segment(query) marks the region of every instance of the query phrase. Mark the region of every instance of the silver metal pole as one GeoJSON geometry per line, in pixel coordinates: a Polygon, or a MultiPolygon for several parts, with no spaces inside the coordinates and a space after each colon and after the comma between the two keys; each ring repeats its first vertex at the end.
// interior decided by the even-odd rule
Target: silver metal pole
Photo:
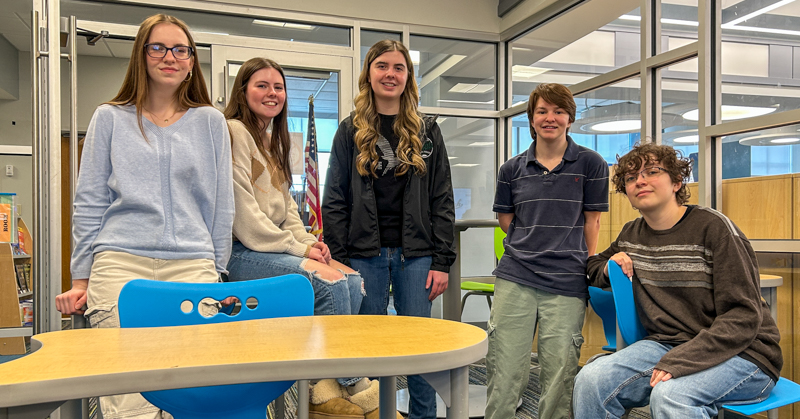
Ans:
{"type": "Polygon", "coordinates": [[[32,13],[31,63],[32,75],[32,139],[33,183],[34,187],[33,196],[33,211],[34,215],[33,224],[33,245],[32,272],[34,283],[34,296],[36,304],[34,304],[34,334],[40,333],[43,329],[43,312],[41,308],[43,302],[41,297],[44,286],[41,263],[42,259],[43,246],[41,234],[42,220],[42,201],[40,193],[42,173],[42,151],[40,135],[41,131],[41,106],[40,95],[41,77],[40,60],[42,56],[40,49],[40,39],[39,12],[35,10],[32,13]]]}

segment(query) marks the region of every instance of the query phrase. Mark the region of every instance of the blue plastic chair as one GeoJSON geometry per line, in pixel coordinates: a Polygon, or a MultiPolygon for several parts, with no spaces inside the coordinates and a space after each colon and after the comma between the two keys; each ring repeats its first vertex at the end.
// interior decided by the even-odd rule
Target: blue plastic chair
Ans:
{"type": "MultiPolygon", "coordinates": [[[[647,334],[640,322],[633,299],[632,284],[615,262],[609,260],[608,265],[609,276],[617,309],[617,318],[619,322],[619,330],[624,341],[629,344],[644,338],[647,334]]],[[[781,407],[800,401],[800,385],[781,376],[770,394],[764,401],[757,403],[723,405],[722,408],[748,416],[767,411],[770,418],[777,418],[777,409],[781,407]]],[[[720,410],[720,417],[725,416],[720,410]]]]}
{"type": "Polygon", "coordinates": [[[626,276],[616,262],[609,260],[607,265],[616,311],[616,316],[618,328],[623,342],[617,342],[617,349],[620,349],[646,337],[647,333],[639,319],[634,300],[631,279],[626,276]]]}
{"type": "Polygon", "coordinates": [[[612,292],[603,290],[596,287],[590,286],[588,289],[590,297],[589,302],[593,310],[601,319],[603,326],[604,334],[607,341],[607,345],[602,347],[603,351],[615,352],[617,348],[616,327],[616,312],[612,292]]]}
{"type": "MultiPolygon", "coordinates": [[[[312,287],[307,278],[296,274],[243,282],[205,284],[165,282],[139,279],[130,281],[122,289],[118,304],[121,328],[194,325],[282,317],[309,316],[314,313],[314,295],[312,287]],[[220,313],[208,318],[201,315],[197,308],[203,298],[223,299],[231,296],[237,297],[241,303],[241,311],[234,315],[220,313]],[[182,311],[181,304],[188,300],[192,303],[192,309],[187,313],[182,311]],[[248,307],[247,301],[250,297],[257,299],[257,305],[253,308],[248,307]]],[[[141,393],[150,403],[171,414],[177,419],[200,418],[265,418],[268,405],[292,386],[293,381],[283,381],[190,388],[147,392],[141,393]]]]}

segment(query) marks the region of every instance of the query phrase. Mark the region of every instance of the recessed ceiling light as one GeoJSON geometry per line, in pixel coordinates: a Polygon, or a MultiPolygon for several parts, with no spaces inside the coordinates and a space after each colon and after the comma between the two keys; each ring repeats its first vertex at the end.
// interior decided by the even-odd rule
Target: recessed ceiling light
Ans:
{"type": "Polygon", "coordinates": [[[699,136],[697,135],[691,135],[687,136],[680,137],[673,139],[673,143],[682,143],[686,144],[699,143],[699,136]]]}
{"type": "Polygon", "coordinates": [[[617,121],[612,121],[596,123],[589,128],[599,132],[620,132],[640,130],[641,126],[641,120],[619,120],[617,121]]]}
{"type": "Polygon", "coordinates": [[[494,142],[472,142],[474,143],[470,143],[469,146],[490,146],[494,145],[494,142]]]}
{"type": "MultiPolygon", "coordinates": [[[[770,107],[755,107],[728,105],[722,105],[721,109],[722,113],[722,121],[743,119],[753,117],[765,115],[776,111],[778,108],[770,107]]],[[[683,118],[692,121],[699,121],[699,109],[695,109],[682,114],[683,118]]]]}
{"type": "Polygon", "coordinates": [[[462,83],[457,83],[448,91],[455,93],[485,93],[492,90],[495,86],[492,84],[484,84],[462,83]]]}
{"type": "Polygon", "coordinates": [[[477,164],[459,163],[452,166],[450,167],[474,167],[480,165],[478,164],[477,164]]]}
{"type": "Polygon", "coordinates": [[[779,139],[775,139],[770,141],[770,143],[777,144],[786,144],[800,142],[800,138],[783,138],[779,139]]]}

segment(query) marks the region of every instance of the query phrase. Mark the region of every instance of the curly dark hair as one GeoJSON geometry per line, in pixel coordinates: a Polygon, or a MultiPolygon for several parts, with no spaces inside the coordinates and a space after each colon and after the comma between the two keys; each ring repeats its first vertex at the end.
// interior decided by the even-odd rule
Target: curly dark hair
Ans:
{"type": "Polygon", "coordinates": [[[690,176],[692,164],[690,159],[683,157],[683,153],[670,146],[651,143],[635,145],[632,150],[623,156],[617,155],[617,162],[614,166],[614,174],[611,180],[617,193],[626,193],[625,176],[636,172],[649,165],[658,165],[665,169],[673,183],[681,183],[681,187],[676,193],[676,198],[679,205],[685,204],[691,196],[686,184],[690,176]]]}

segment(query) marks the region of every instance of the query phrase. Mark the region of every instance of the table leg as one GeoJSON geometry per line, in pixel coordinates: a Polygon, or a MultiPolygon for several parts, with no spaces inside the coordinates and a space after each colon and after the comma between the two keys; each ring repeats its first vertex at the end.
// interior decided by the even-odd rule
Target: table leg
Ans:
{"type": "Polygon", "coordinates": [[[455,261],[451,267],[448,276],[448,287],[443,294],[442,300],[443,306],[443,319],[461,322],[461,284],[460,239],[461,230],[456,230],[454,238],[454,246],[456,253],[456,257],[455,261]]]}
{"type": "Polygon", "coordinates": [[[454,369],[450,371],[451,387],[450,385],[451,397],[451,405],[447,410],[447,419],[465,419],[469,418],[469,367],[465,366],[454,369]]]}
{"type": "Polygon", "coordinates": [[[770,308],[770,313],[773,319],[777,322],[777,287],[768,287],[766,288],[761,288],[761,293],[764,298],[768,304],[770,308]]]}
{"type": "Polygon", "coordinates": [[[379,419],[396,419],[397,415],[396,402],[396,376],[391,376],[387,377],[379,377],[379,419]]]}
{"type": "MultiPolygon", "coordinates": [[[[297,407],[297,419],[308,419],[309,415],[309,380],[298,380],[297,383],[298,392],[297,407]]],[[[278,417],[278,419],[284,419],[284,417],[278,417]]]]}

